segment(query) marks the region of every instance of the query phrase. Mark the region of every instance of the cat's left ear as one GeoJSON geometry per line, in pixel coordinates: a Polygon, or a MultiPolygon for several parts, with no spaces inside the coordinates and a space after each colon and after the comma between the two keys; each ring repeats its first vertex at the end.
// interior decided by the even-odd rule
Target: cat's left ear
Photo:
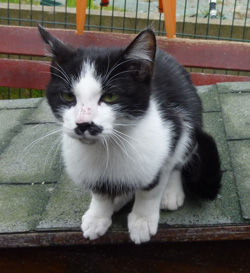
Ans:
{"type": "Polygon", "coordinates": [[[124,53],[124,58],[133,61],[138,64],[140,65],[140,72],[138,76],[142,79],[143,79],[148,76],[152,76],[153,72],[155,56],[156,52],[156,40],[155,35],[152,29],[148,28],[140,33],[131,43],[126,49],[124,53]]]}
{"type": "Polygon", "coordinates": [[[68,45],[66,45],[54,36],[49,32],[44,29],[43,27],[38,24],[38,29],[42,38],[43,38],[44,42],[49,46],[49,50],[52,54],[53,57],[59,61],[62,61],[70,57],[74,50],[74,48],[68,45]]]}

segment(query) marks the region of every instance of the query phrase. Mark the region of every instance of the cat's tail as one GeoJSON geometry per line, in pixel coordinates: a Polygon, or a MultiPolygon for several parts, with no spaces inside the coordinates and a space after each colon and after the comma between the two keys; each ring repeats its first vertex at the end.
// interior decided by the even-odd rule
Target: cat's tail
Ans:
{"type": "Polygon", "coordinates": [[[220,166],[220,160],[216,144],[213,138],[210,135],[200,130],[196,132],[197,148],[196,152],[192,156],[187,164],[183,169],[182,172],[184,180],[184,189],[188,192],[198,197],[206,199],[213,200],[217,197],[221,187],[221,180],[222,174],[220,166]]]}

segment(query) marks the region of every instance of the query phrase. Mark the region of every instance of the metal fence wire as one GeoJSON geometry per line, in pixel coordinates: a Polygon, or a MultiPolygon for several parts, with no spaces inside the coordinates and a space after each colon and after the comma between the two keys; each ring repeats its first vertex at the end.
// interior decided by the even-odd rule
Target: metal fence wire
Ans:
{"type": "MultiPolygon", "coordinates": [[[[226,40],[250,42],[249,22],[248,17],[250,16],[249,7],[249,0],[177,0],[176,23],[177,37],[226,40]]],[[[153,24],[157,35],[165,35],[164,15],[158,11],[159,0],[111,0],[108,7],[104,7],[100,6],[100,0],[89,0],[85,25],[85,30],[91,30],[127,33],[135,33],[149,25],[153,24]]],[[[37,22],[47,27],[66,28],[76,28],[76,20],[76,0],[1,0],[0,7],[0,24],[18,25],[27,26],[35,26],[37,22]]]]}
{"type": "MultiPolygon", "coordinates": [[[[176,16],[176,23],[177,37],[184,38],[225,40],[246,42],[250,42],[249,4],[249,0],[171,0],[177,1],[176,16]]],[[[127,33],[137,33],[152,23],[157,35],[166,35],[164,20],[164,14],[159,12],[159,0],[110,0],[108,8],[100,6],[100,0],[88,0],[88,5],[86,15],[85,30],[127,33]]],[[[76,0],[0,0],[0,24],[5,25],[35,26],[39,23],[46,27],[72,29],[76,29],[76,0]]],[[[12,88],[0,87],[0,99],[8,99],[38,97],[44,96],[44,90],[30,90],[18,88],[12,88]]],[[[217,70],[193,68],[185,68],[190,71],[221,74],[240,75],[244,75],[249,76],[249,72],[242,72],[223,70],[217,70]]],[[[17,58],[21,59],[30,57],[24,56],[6,56],[9,58],[17,58]]]]}

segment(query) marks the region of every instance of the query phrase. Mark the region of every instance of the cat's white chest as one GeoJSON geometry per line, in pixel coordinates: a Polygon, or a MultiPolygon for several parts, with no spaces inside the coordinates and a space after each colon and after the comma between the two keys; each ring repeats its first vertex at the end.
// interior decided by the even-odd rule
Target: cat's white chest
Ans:
{"type": "Polygon", "coordinates": [[[140,188],[146,186],[153,181],[163,165],[170,150],[171,126],[164,123],[154,106],[144,119],[142,119],[138,126],[129,132],[126,136],[121,134],[119,141],[117,138],[104,143],[98,142],[90,145],[84,144],[78,140],[71,138],[65,133],[63,139],[63,153],[66,169],[71,178],[75,183],[84,185],[88,188],[101,181],[111,181],[112,183],[132,185],[136,188],[140,188]]]}

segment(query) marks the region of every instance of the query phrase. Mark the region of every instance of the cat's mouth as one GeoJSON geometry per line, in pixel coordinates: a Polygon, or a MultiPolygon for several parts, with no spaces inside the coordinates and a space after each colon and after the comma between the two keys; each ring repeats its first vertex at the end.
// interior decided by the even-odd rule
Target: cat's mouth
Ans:
{"type": "Polygon", "coordinates": [[[70,131],[66,131],[66,134],[71,137],[71,138],[76,139],[85,144],[92,145],[90,144],[95,144],[98,140],[98,138],[96,137],[89,136],[89,137],[84,135],[80,135],[76,134],[74,131],[68,132],[70,131]]]}
{"type": "Polygon", "coordinates": [[[89,145],[94,144],[96,143],[97,139],[83,137],[82,138],[78,138],[82,143],[87,144],[89,145]]]}

